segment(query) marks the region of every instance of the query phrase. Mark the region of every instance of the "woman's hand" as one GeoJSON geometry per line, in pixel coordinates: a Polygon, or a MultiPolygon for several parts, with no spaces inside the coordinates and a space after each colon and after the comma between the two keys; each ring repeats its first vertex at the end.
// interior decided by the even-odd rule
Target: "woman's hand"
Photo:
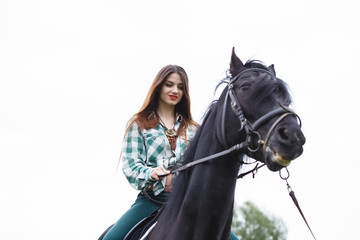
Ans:
{"type": "Polygon", "coordinates": [[[170,171],[168,171],[162,166],[160,166],[152,170],[151,174],[151,178],[157,181],[159,181],[163,179],[158,176],[161,175],[162,175],[170,173],[170,171]]]}

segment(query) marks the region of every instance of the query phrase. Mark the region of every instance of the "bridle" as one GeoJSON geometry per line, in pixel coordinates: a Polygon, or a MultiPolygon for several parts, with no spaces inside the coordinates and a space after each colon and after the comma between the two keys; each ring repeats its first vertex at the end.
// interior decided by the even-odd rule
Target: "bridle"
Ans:
{"type": "Polygon", "coordinates": [[[227,155],[235,151],[248,150],[248,155],[250,156],[262,147],[263,151],[265,151],[267,146],[268,141],[272,132],[279,123],[286,117],[292,115],[299,119],[299,123],[301,127],[301,122],[299,116],[291,109],[279,103],[279,107],[267,113],[252,123],[245,117],[242,109],[234,90],[234,83],[237,81],[242,81],[242,78],[245,73],[257,71],[258,72],[262,72],[268,74],[273,78],[275,77],[272,73],[264,69],[258,68],[250,68],[252,69],[247,69],[241,72],[228,82],[228,89],[225,97],[221,119],[221,142],[227,149],[209,156],[193,161],[173,170],[168,174],[161,175],[158,177],[162,177],[179,172],[198,164],[223,156],[227,155]],[[225,126],[226,108],[228,103],[228,99],[230,99],[230,106],[240,122],[240,127],[239,131],[245,130],[246,138],[244,142],[235,145],[231,147],[228,147],[225,135],[225,126]],[[263,140],[257,131],[263,124],[278,116],[279,117],[272,125],[266,135],[265,139],[263,140]],[[258,139],[257,146],[253,146],[253,139],[255,135],[258,139]]]}
{"type": "Polygon", "coordinates": [[[244,75],[246,73],[255,71],[265,73],[269,75],[273,78],[275,77],[272,73],[264,69],[258,68],[250,68],[252,69],[247,69],[241,72],[236,76],[229,81],[228,86],[228,90],[225,97],[222,115],[221,124],[221,141],[225,148],[228,148],[227,145],[225,133],[225,126],[226,108],[228,99],[230,98],[230,105],[233,111],[238,118],[240,122],[240,127],[239,131],[244,129],[247,136],[246,141],[249,145],[247,148],[250,153],[253,153],[259,150],[262,144],[264,150],[266,149],[268,141],[272,132],[279,123],[286,117],[292,115],[296,117],[299,121],[301,127],[301,122],[299,116],[291,109],[279,103],[279,107],[267,113],[258,119],[253,123],[247,120],[244,114],[239,101],[235,93],[234,89],[234,85],[237,80],[241,82],[244,75]],[[262,140],[260,135],[257,130],[265,123],[277,116],[280,116],[274,123],[270,128],[264,140],[262,140]],[[253,140],[254,136],[258,137],[257,146],[253,146],[254,141],[253,140]]]}

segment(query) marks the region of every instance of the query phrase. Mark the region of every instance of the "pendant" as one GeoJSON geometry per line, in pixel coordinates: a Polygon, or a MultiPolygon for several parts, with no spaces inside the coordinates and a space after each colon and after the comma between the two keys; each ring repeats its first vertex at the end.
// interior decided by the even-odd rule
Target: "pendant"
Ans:
{"type": "Polygon", "coordinates": [[[172,137],[176,137],[177,136],[177,132],[173,129],[166,129],[165,134],[167,135],[165,136],[172,137]]]}

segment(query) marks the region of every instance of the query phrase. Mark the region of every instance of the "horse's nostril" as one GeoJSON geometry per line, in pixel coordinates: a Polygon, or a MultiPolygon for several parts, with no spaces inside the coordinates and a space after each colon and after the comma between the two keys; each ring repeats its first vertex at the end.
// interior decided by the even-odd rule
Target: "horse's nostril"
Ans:
{"type": "Polygon", "coordinates": [[[281,139],[282,141],[292,143],[290,144],[295,144],[303,145],[305,142],[305,138],[301,131],[299,131],[296,129],[291,129],[284,127],[280,127],[277,132],[279,136],[279,140],[281,139]]]}
{"type": "Polygon", "coordinates": [[[289,135],[289,134],[286,128],[280,128],[278,131],[279,134],[282,139],[287,140],[290,138],[289,135]]]}

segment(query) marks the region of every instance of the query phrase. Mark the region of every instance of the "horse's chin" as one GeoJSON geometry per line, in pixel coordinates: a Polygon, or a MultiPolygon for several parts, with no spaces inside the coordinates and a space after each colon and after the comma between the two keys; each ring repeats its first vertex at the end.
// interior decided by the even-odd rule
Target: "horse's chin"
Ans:
{"type": "Polygon", "coordinates": [[[274,171],[278,171],[284,167],[290,166],[291,160],[287,159],[282,155],[279,153],[275,151],[274,151],[268,147],[266,149],[265,163],[269,169],[269,170],[274,171]]]}

